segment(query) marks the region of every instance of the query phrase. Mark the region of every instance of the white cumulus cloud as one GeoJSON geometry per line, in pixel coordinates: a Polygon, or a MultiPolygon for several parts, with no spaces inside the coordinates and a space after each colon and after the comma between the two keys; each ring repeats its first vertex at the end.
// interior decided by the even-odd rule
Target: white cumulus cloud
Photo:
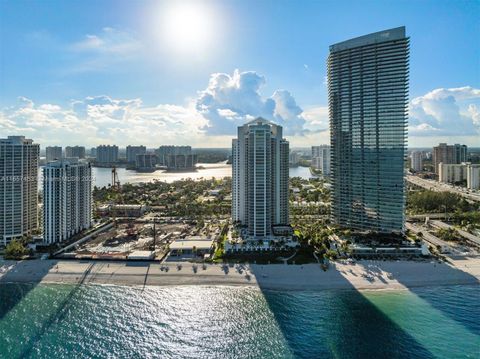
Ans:
{"type": "Polygon", "coordinates": [[[221,73],[212,74],[207,88],[200,93],[196,103],[196,109],[209,121],[204,130],[213,135],[235,135],[236,127],[253,118],[260,117],[273,121],[283,126],[287,135],[303,134],[305,119],[302,115],[303,111],[297,104],[293,96],[287,90],[278,90],[270,97],[264,97],[260,92],[261,87],[265,84],[265,78],[253,71],[241,72],[236,69],[232,75],[221,73]]]}
{"type": "Polygon", "coordinates": [[[480,135],[480,120],[477,106],[480,104],[480,90],[468,86],[459,88],[441,88],[433,90],[422,96],[416,97],[410,102],[409,111],[409,135],[421,137],[438,136],[465,136],[480,135]]]}

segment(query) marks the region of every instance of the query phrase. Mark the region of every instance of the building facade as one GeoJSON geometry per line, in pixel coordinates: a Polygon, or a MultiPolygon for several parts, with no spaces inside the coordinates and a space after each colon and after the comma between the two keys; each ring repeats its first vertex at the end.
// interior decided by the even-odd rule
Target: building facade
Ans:
{"type": "Polygon", "coordinates": [[[468,149],[466,145],[455,144],[453,145],[449,145],[445,143],[440,143],[439,145],[433,148],[432,155],[435,173],[439,174],[439,163],[448,164],[460,164],[467,161],[467,155],[468,149]]]}
{"type": "Polygon", "coordinates": [[[82,231],[91,227],[92,221],[92,182],[91,167],[90,163],[85,162],[81,162],[76,158],[68,158],[47,164],[43,170],[43,190],[44,200],[43,221],[44,243],[51,244],[62,242],[69,239],[74,235],[82,231]]]}
{"type": "Polygon", "coordinates": [[[420,151],[412,151],[411,156],[411,169],[415,171],[416,172],[421,172],[423,169],[423,153],[420,151]]]}
{"type": "Polygon", "coordinates": [[[341,227],[385,233],[402,233],[404,228],[405,193],[404,176],[404,165],[406,153],[409,62],[409,40],[406,36],[404,26],[363,36],[332,45],[328,59],[328,84],[331,145],[332,221],[341,227]]]}
{"type": "Polygon", "coordinates": [[[144,146],[134,146],[128,145],[126,148],[126,156],[127,162],[131,163],[135,163],[136,161],[136,156],[138,155],[142,155],[146,153],[146,147],[144,146]]]}
{"type": "Polygon", "coordinates": [[[179,171],[184,170],[194,170],[197,162],[197,154],[171,154],[165,156],[164,163],[168,170],[174,171],[179,170],[179,171]]]}
{"type": "Polygon", "coordinates": [[[114,163],[118,161],[118,146],[114,145],[101,145],[97,147],[96,156],[96,160],[98,163],[102,163],[106,164],[110,163],[114,163]]]}
{"type": "Polygon", "coordinates": [[[289,192],[289,143],[282,136],[282,127],[260,118],[238,127],[238,137],[232,141],[233,174],[232,183],[232,220],[243,227],[249,239],[258,239],[267,240],[271,238],[275,226],[284,226],[289,224],[288,200],[289,192]]]}
{"type": "Polygon", "coordinates": [[[466,173],[467,181],[467,188],[471,189],[476,190],[480,189],[480,164],[469,164],[471,163],[467,164],[467,175],[466,173]]]}
{"type": "Polygon", "coordinates": [[[297,166],[299,163],[301,157],[300,153],[293,151],[291,151],[289,155],[289,165],[292,166],[297,166]]]}
{"type": "Polygon", "coordinates": [[[137,171],[145,171],[150,172],[155,170],[156,164],[156,155],[152,153],[145,153],[141,154],[137,154],[136,157],[135,163],[135,167],[137,171]]]}
{"type": "Polygon", "coordinates": [[[457,185],[465,185],[469,189],[473,189],[475,190],[480,188],[479,179],[480,181],[480,164],[473,164],[466,162],[459,164],[448,164],[440,163],[438,167],[439,170],[438,177],[439,182],[452,184],[457,185]]]}
{"type": "Polygon", "coordinates": [[[466,181],[467,177],[467,167],[465,163],[461,164],[449,164],[441,162],[438,166],[438,178],[439,182],[445,183],[456,184],[460,184],[465,181],[466,181]]]}
{"type": "Polygon", "coordinates": [[[23,136],[10,136],[5,139],[0,139],[0,245],[5,246],[13,239],[20,238],[25,235],[31,234],[34,230],[38,228],[38,176],[39,154],[40,148],[38,144],[34,144],[32,139],[27,139],[23,136]]]}
{"type": "Polygon", "coordinates": [[[182,155],[187,156],[192,154],[192,150],[191,146],[183,146],[163,145],[165,146],[160,146],[156,151],[155,149],[155,153],[157,156],[157,160],[159,165],[163,166],[167,166],[168,164],[168,156],[177,155],[182,155]]]}
{"type": "Polygon", "coordinates": [[[312,146],[312,167],[322,171],[322,174],[327,176],[330,175],[331,153],[330,146],[326,145],[322,145],[318,146],[312,146]]]}
{"type": "Polygon", "coordinates": [[[62,147],[60,146],[50,146],[46,147],[46,161],[49,162],[63,158],[62,157],[62,147]]]}
{"type": "Polygon", "coordinates": [[[85,147],[81,146],[67,146],[65,149],[65,157],[70,158],[76,157],[80,159],[86,158],[85,157],[85,147]]]}

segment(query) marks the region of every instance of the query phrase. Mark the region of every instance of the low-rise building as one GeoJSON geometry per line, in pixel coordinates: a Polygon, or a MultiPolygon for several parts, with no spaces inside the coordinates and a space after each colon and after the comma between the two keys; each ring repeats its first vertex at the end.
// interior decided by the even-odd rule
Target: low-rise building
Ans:
{"type": "Polygon", "coordinates": [[[198,256],[203,257],[210,254],[213,249],[213,239],[207,237],[195,236],[194,236],[176,240],[169,245],[170,249],[170,256],[198,256]]]}

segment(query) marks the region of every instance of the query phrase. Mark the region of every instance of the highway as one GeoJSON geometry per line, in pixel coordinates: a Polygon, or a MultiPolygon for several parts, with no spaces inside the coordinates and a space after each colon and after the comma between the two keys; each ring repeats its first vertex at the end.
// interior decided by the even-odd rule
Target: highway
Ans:
{"type": "Polygon", "coordinates": [[[468,241],[475,245],[480,247],[480,238],[463,230],[455,228],[452,226],[446,223],[440,221],[434,220],[433,220],[429,222],[434,226],[438,228],[449,229],[451,228],[454,229],[463,237],[468,241]]]}
{"type": "Polygon", "coordinates": [[[471,201],[480,202],[480,193],[469,193],[459,190],[452,186],[448,184],[438,182],[434,180],[425,179],[415,176],[411,175],[407,175],[406,180],[412,184],[431,190],[439,192],[449,192],[457,194],[471,201]]]}

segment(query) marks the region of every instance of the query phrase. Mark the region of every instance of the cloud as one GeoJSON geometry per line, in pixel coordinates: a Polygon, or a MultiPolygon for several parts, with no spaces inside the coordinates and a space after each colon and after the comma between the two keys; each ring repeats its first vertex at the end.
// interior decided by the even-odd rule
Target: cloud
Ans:
{"type": "Polygon", "coordinates": [[[140,99],[123,100],[119,99],[113,99],[107,96],[97,96],[74,101],[66,108],[51,104],[36,105],[33,101],[21,97],[17,105],[3,110],[0,114],[0,130],[13,134],[24,133],[32,137],[38,142],[44,144],[72,143],[94,145],[105,143],[116,143],[122,145],[140,143],[156,146],[162,143],[172,143],[180,141],[187,143],[190,141],[195,142],[202,134],[201,128],[206,122],[196,111],[194,107],[169,105],[145,106],[140,99]]]}
{"type": "Polygon", "coordinates": [[[421,137],[438,136],[469,136],[480,134],[480,115],[477,108],[480,104],[480,90],[467,86],[459,88],[441,88],[433,90],[422,96],[414,98],[410,103],[409,108],[409,135],[421,137]]]}
{"type": "Polygon", "coordinates": [[[207,88],[199,93],[196,103],[196,109],[208,122],[204,129],[211,135],[231,135],[235,133],[236,127],[253,118],[260,117],[273,121],[283,126],[286,135],[298,135],[303,133],[304,129],[305,119],[302,115],[303,111],[297,104],[293,96],[286,90],[276,90],[270,98],[263,97],[260,90],[266,81],[264,77],[252,71],[242,72],[235,70],[233,74],[219,73],[212,74],[207,88]]]}
{"type": "Polygon", "coordinates": [[[143,43],[136,37],[134,33],[109,27],[105,27],[97,34],[88,34],[82,39],[69,45],[67,48],[70,52],[80,57],[80,63],[71,70],[78,72],[104,70],[117,63],[123,63],[132,59],[136,58],[143,49],[143,43]]]}

